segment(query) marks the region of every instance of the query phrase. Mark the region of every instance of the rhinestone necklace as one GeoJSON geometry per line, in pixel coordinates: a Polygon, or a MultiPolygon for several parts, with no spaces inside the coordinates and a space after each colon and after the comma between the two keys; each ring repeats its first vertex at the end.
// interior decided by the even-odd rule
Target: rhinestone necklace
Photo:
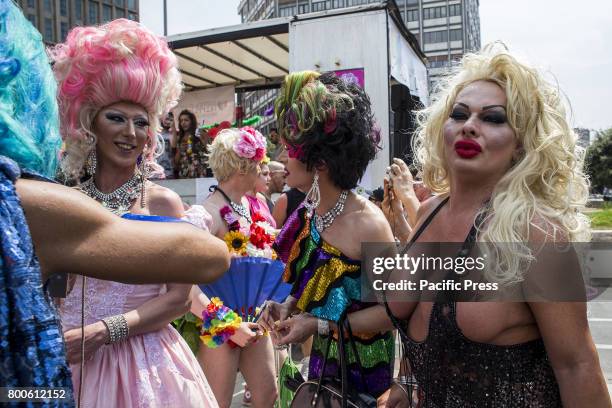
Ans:
{"type": "Polygon", "coordinates": [[[345,203],[348,196],[348,189],[341,192],[338,200],[334,206],[328,211],[325,214],[321,215],[314,213],[313,219],[315,227],[320,234],[326,229],[330,227],[337,216],[341,214],[344,208],[345,203]]]}
{"type": "Polygon", "coordinates": [[[225,199],[236,213],[245,218],[250,225],[251,221],[252,223],[249,209],[246,208],[243,204],[239,204],[232,201],[230,197],[220,188],[217,186],[215,186],[215,190],[220,192],[225,199]]]}
{"type": "Polygon", "coordinates": [[[93,176],[81,184],[78,188],[80,190],[100,203],[111,212],[120,216],[128,212],[135,199],[140,195],[142,187],[142,177],[139,173],[135,173],[128,181],[115,190],[107,194],[100,191],[95,185],[93,176]]]}

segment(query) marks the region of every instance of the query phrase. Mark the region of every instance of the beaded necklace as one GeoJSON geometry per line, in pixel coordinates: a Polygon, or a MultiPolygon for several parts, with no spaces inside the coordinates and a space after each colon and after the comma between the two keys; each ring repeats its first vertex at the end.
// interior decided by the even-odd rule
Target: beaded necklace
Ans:
{"type": "Polygon", "coordinates": [[[222,189],[215,185],[215,190],[221,193],[225,200],[228,202],[232,209],[234,211],[238,214],[243,217],[247,220],[249,224],[252,223],[251,217],[249,209],[242,204],[235,203],[231,199],[222,189]]]}
{"type": "Polygon", "coordinates": [[[93,176],[81,184],[78,189],[102,204],[103,206],[116,215],[122,215],[128,212],[135,199],[140,195],[143,188],[142,175],[137,172],[131,178],[118,188],[109,193],[103,193],[95,185],[93,176]]]}
{"type": "Polygon", "coordinates": [[[340,215],[344,209],[345,202],[348,196],[348,190],[343,190],[340,195],[338,200],[334,206],[328,211],[324,215],[319,215],[315,212],[313,216],[314,225],[318,232],[321,233],[326,229],[330,227],[339,214],[340,215]]]}

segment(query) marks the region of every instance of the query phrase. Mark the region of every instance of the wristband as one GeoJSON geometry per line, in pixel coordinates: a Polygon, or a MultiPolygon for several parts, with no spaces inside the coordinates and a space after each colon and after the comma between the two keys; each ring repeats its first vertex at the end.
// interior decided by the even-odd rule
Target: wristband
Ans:
{"type": "Polygon", "coordinates": [[[318,318],[317,321],[317,330],[319,335],[324,336],[325,336],[329,335],[330,329],[329,321],[322,319],[318,318]]]}
{"type": "Polygon", "coordinates": [[[113,316],[102,319],[102,321],[106,326],[109,332],[109,341],[105,344],[115,343],[122,340],[128,338],[129,334],[129,328],[127,322],[123,314],[113,316]]]}

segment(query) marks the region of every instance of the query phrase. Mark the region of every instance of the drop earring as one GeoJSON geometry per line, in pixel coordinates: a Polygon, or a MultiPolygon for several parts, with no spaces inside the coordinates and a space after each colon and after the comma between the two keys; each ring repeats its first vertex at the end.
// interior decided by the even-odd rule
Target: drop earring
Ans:
{"type": "Polygon", "coordinates": [[[138,170],[140,174],[141,180],[141,191],[140,204],[141,208],[145,208],[146,204],[146,181],[148,177],[147,172],[147,168],[144,151],[137,159],[137,164],[138,170]]]}
{"type": "Polygon", "coordinates": [[[87,158],[86,163],[86,173],[93,177],[96,171],[97,165],[97,158],[95,146],[94,146],[90,152],[87,158]]]}
{"type": "Polygon", "coordinates": [[[318,171],[315,170],[315,172],[312,184],[305,198],[304,205],[307,209],[308,217],[313,217],[315,209],[319,206],[320,202],[320,193],[318,180],[319,178],[318,171]]]}

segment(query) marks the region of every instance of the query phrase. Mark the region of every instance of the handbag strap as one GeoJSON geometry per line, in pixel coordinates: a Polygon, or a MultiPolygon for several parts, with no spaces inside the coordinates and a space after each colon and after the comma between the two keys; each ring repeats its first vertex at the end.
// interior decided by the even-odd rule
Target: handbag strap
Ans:
{"type": "Polygon", "coordinates": [[[362,370],[362,366],[360,357],[358,353],[350,322],[347,315],[347,317],[345,320],[346,327],[350,344],[356,359],[357,364],[359,371],[360,376],[365,392],[369,394],[368,386],[366,381],[365,376],[362,370]]]}
{"type": "MultiPolygon", "coordinates": [[[[341,373],[341,384],[342,408],[348,408],[348,378],[345,352],[344,329],[344,322],[347,320],[346,315],[342,315],[338,323],[338,356],[341,373]]],[[[319,378],[317,383],[317,387],[311,403],[314,407],[319,397],[323,379],[324,378],[332,342],[334,336],[330,334],[326,347],[325,356],[319,378]]]]}
{"type": "Polygon", "coordinates": [[[341,376],[341,382],[342,408],[347,408],[348,404],[348,368],[346,355],[345,330],[345,322],[348,320],[345,313],[342,318],[338,323],[338,356],[340,364],[341,376]]]}
{"type": "Polygon", "coordinates": [[[312,406],[315,406],[319,396],[322,385],[322,382],[325,374],[325,370],[327,365],[327,361],[329,357],[329,354],[333,337],[330,333],[329,338],[326,346],[325,357],[322,366],[321,373],[317,382],[317,386],[314,396],[313,394],[312,406]]]}

